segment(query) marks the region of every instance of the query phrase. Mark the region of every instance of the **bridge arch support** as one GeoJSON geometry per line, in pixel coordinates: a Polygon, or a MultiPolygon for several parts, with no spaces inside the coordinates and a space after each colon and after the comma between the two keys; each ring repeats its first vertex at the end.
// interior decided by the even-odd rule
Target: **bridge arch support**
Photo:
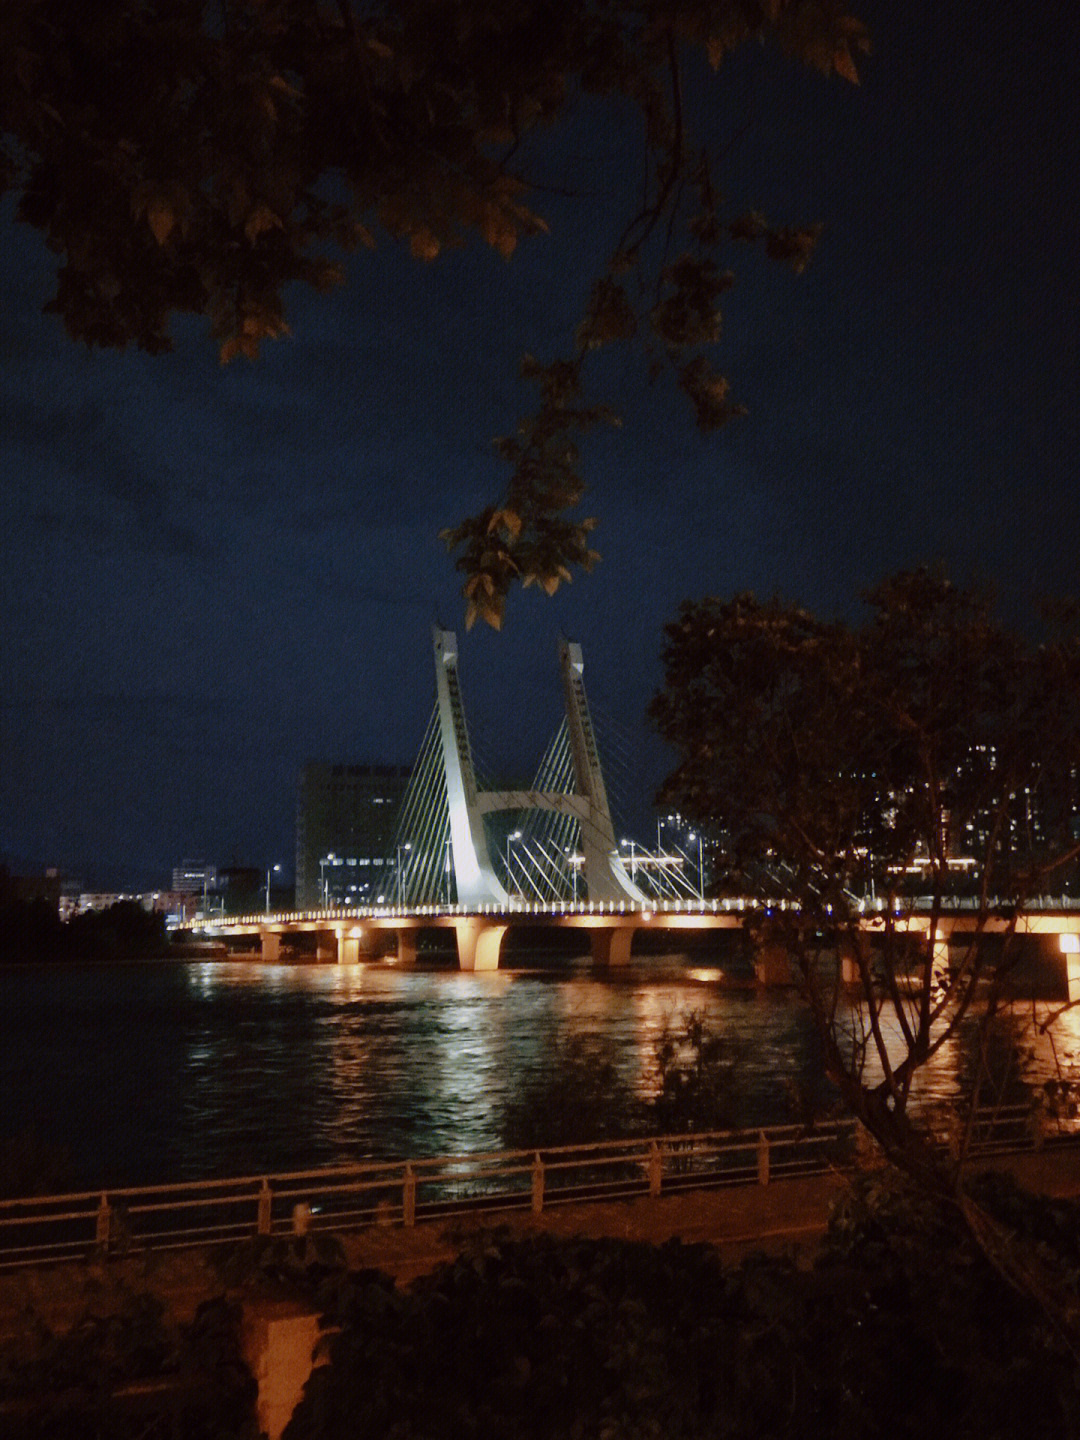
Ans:
{"type": "Polygon", "coordinates": [[[469,908],[491,904],[508,908],[511,900],[491,861],[484,821],[485,815],[498,810],[540,810],[574,814],[578,824],[585,880],[590,900],[643,902],[646,898],[626,873],[617,848],[595,736],[585,694],[581,647],[563,639],[559,653],[574,783],[573,793],[539,791],[480,792],[474,770],[458,674],[457,636],[436,626],[433,631],[440,738],[449,816],[450,843],[458,901],[469,908]]]}
{"type": "Polygon", "coordinates": [[[505,923],[491,923],[471,917],[455,923],[459,968],[464,971],[492,971],[498,968],[502,942],[509,925],[505,923]]]}
{"type": "Polygon", "coordinates": [[[628,965],[630,959],[633,936],[637,927],[628,925],[616,927],[593,928],[590,933],[590,946],[592,963],[595,968],[603,969],[628,965]]]}

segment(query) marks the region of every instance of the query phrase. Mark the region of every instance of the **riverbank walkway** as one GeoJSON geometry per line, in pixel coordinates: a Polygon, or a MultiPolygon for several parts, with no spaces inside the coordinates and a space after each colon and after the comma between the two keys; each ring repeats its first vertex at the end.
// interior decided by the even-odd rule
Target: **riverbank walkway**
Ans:
{"type": "MultiPolygon", "coordinates": [[[[539,1236],[609,1238],[659,1245],[673,1240],[712,1245],[733,1265],[753,1250],[790,1254],[807,1261],[828,1224],[832,1208],[850,1187],[853,1171],[835,1169],[719,1188],[564,1204],[543,1209],[462,1213],[412,1224],[378,1223],[339,1236],[350,1269],[374,1268],[406,1286],[486,1239],[539,1236]]],[[[179,1323],[189,1322],[202,1302],[224,1295],[244,1306],[244,1353],[258,1384],[257,1423],[270,1440],[280,1437],[310,1375],[320,1328],[318,1312],[295,1292],[264,1282],[227,1286],[217,1259],[222,1247],[198,1247],[180,1250],[151,1250],[12,1270],[0,1275],[0,1343],[36,1322],[62,1333],[87,1317],[120,1313],[134,1294],[153,1294],[179,1323]]],[[[982,1163],[1010,1172],[1028,1190],[1057,1197],[1080,1197],[1080,1145],[1062,1149],[996,1156],[982,1163]]]]}
{"type": "MultiPolygon", "coordinates": [[[[753,1250],[809,1254],[827,1227],[831,1210],[851,1185],[851,1172],[837,1170],[776,1179],[766,1186],[750,1183],[652,1196],[563,1204],[535,1213],[526,1209],[459,1214],[405,1225],[376,1223],[338,1236],[350,1268],[378,1268],[404,1286],[458,1255],[483,1235],[615,1238],[659,1245],[670,1240],[710,1244],[734,1264],[753,1250]]],[[[45,1264],[0,1274],[0,1337],[18,1331],[29,1313],[36,1313],[52,1328],[62,1328],[87,1313],[101,1313],[135,1291],[154,1292],[179,1319],[188,1319],[203,1300],[229,1292],[216,1262],[221,1247],[202,1246],[181,1250],[147,1250],[131,1254],[45,1264]]],[[[1026,1189],[1058,1197],[1080,1197],[1080,1150],[1080,1146],[1035,1153],[1000,1155],[979,1165],[1010,1172],[1026,1189]]]]}

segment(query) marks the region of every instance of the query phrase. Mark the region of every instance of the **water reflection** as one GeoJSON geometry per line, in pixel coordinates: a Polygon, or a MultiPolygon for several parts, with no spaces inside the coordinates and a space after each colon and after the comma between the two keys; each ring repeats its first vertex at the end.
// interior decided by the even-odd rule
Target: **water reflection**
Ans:
{"type": "MultiPolygon", "coordinates": [[[[316,1166],[369,1156],[428,1155],[501,1148],[522,1089],[573,1042],[617,1074],[615,1093],[643,1103],[656,1091],[656,1042],[696,1012],[723,1041],[736,1070],[738,1116],[747,1123],[785,1120],[828,1103],[816,1030],[789,994],[735,989],[722,984],[720,965],[699,956],[651,958],[599,979],[584,964],[470,975],[452,970],[213,963],[135,967],[31,968],[0,972],[0,1077],[5,1097],[0,1132],[26,1132],[71,1154],[73,1183],[89,1187],[316,1166]]],[[[1080,1014],[1061,1015],[1053,1038],[1001,1035],[991,1064],[1032,1086],[1058,1074],[1080,1077],[1080,1014]]],[[[921,1087],[925,1096],[946,1099],[971,1080],[976,1055],[973,1022],[933,1059],[921,1087]]]]}

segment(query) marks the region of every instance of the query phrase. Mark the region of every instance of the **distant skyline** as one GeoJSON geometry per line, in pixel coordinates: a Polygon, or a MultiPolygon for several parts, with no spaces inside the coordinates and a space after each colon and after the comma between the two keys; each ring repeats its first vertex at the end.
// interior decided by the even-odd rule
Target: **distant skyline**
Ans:
{"type": "Polygon", "coordinates": [[[291,868],[295,779],[306,760],[410,763],[434,701],[430,629],[435,620],[460,632],[465,701],[475,742],[498,772],[528,779],[561,712],[556,647],[560,631],[582,643],[590,703],[623,727],[641,826],[666,760],[643,715],[658,679],[662,629],[685,597],[745,590],[788,596],[826,614],[853,608],[857,592],[900,567],[942,561],[956,580],[988,580],[1018,623],[1031,596],[1080,592],[1080,264],[1079,15],[1061,0],[1036,7],[852,4],[875,40],[859,88],[804,73],[772,55],[740,56],[715,131],[729,136],[752,106],[753,124],[727,158],[723,193],[780,221],[823,221],[818,253],[802,278],[746,256],[726,308],[722,366],[750,415],[713,438],[697,435],[683,398],[643,384],[638,357],[611,356],[602,369],[605,394],[626,420],[588,446],[599,568],[548,600],[532,591],[511,598],[504,633],[464,632],[462,600],[437,531],[497,495],[501,475],[489,439],[512,428],[531,400],[514,376],[520,354],[559,354],[626,214],[626,196],[589,188],[596,162],[627,139],[582,117],[550,178],[587,187],[579,204],[551,201],[552,236],[529,241],[510,264],[476,247],[422,267],[388,242],[350,262],[347,288],[326,298],[297,294],[290,315],[294,336],[222,371],[202,325],[177,326],[177,352],[161,358],[78,349],[40,308],[51,295],[54,258],[0,206],[0,476],[0,859],[59,867],[94,884],[163,884],[182,857],[291,868]]]}

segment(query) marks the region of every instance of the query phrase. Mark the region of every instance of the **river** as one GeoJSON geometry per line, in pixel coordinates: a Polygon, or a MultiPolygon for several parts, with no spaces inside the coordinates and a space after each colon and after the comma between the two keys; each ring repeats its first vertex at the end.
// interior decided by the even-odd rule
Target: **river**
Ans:
{"type": "MultiPolygon", "coordinates": [[[[436,967],[273,965],[245,962],[202,962],[88,966],[15,966],[0,972],[0,1143],[26,1134],[48,1154],[63,1154],[65,1188],[94,1188],[305,1168],[366,1157],[404,1157],[501,1149],[513,1138],[512,1116],[577,1046],[616,1073],[620,1093],[643,1102],[655,1092],[657,1039],[693,1014],[703,1016],[734,1066],[733,1110],[740,1124],[792,1119],[792,1093],[799,1087],[823,1099],[817,1043],[809,1018],[791,994],[730,986],[714,958],[695,956],[650,956],[621,971],[598,977],[582,959],[535,957],[527,965],[483,975],[436,967]]],[[[965,1062],[956,1046],[940,1054],[928,1077],[928,1093],[954,1093],[965,1062]]],[[[1059,1056],[1076,1071],[1080,1040],[1075,1023],[1058,1041],[1059,1056]]]]}

